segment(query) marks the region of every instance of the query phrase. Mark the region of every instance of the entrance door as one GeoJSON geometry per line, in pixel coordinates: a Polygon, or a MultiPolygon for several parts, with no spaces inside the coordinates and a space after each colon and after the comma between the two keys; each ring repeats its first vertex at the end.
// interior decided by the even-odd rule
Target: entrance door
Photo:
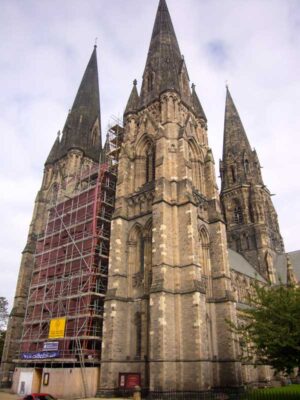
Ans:
{"type": "Polygon", "coordinates": [[[25,371],[21,371],[19,381],[18,390],[18,394],[21,395],[26,395],[32,392],[32,385],[33,375],[33,371],[29,372],[25,371]]]}

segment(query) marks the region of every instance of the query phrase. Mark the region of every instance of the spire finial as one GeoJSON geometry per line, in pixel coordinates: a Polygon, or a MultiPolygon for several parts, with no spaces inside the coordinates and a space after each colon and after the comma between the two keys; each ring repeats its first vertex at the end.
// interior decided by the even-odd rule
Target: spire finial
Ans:
{"type": "Polygon", "coordinates": [[[134,79],[133,84],[135,87],[137,85],[137,81],[138,80],[134,79]]]}
{"type": "Polygon", "coordinates": [[[225,86],[228,91],[229,89],[229,87],[228,80],[225,80],[225,86]]]}
{"type": "Polygon", "coordinates": [[[97,48],[98,37],[96,37],[94,43],[94,48],[97,48]]]}

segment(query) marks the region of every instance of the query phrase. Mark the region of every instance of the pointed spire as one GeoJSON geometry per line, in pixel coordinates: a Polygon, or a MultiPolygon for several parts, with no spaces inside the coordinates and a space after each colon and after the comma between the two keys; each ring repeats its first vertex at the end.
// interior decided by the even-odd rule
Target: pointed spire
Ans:
{"type": "Polygon", "coordinates": [[[252,151],[244,128],[238,112],[232,99],[231,95],[229,91],[228,86],[226,86],[226,98],[225,115],[224,132],[223,155],[223,160],[224,160],[229,151],[234,154],[243,150],[249,151],[251,153],[252,151]]]}
{"type": "Polygon", "coordinates": [[[205,120],[203,121],[207,121],[207,119],[204,112],[201,104],[195,89],[195,84],[192,84],[192,100],[194,109],[197,116],[203,119],[205,120]]]}
{"type": "Polygon", "coordinates": [[[136,78],[133,82],[133,86],[126,108],[124,112],[124,116],[130,113],[133,113],[137,111],[139,104],[139,100],[140,100],[137,89],[137,82],[136,78]]]}
{"type": "Polygon", "coordinates": [[[58,131],[56,139],[52,147],[45,163],[45,165],[52,164],[56,161],[58,160],[60,151],[60,131],[58,131]]]}
{"type": "Polygon", "coordinates": [[[60,155],[61,157],[67,154],[70,149],[75,148],[82,150],[86,156],[90,157],[96,161],[98,161],[101,147],[101,129],[100,106],[99,85],[98,78],[97,55],[96,50],[98,46],[95,45],[91,56],[81,82],[72,107],[68,115],[63,131],[63,135],[61,143],[61,148],[60,155]]]}
{"type": "Polygon", "coordinates": [[[225,116],[224,131],[223,154],[223,162],[230,151],[232,154],[241,153],[241,151],[247,151],[252,152],[252,150],[242,123],[239,115],[229,90],[228,86],[226,84],[226,97],[225,116]]]}
{"type": "Polygon", "coordinates": [[[259,161],[255,151],[252,151],[249,141],[227,85],[226,86],[226,97],[225,116],[224,129],[223,150],[222,169],[221,173],[222,179],[222,191],[238,184],[247,183],[253,183],[257,185],[263,185],[259,161]]]}
{"type": "Polygon", "coordinates": [[[170,89],[180,92],[179,74],[182,63],[182,58],[177,40],[167,5],[165,0],[160,0],[157,12],[151,39],[143,79],[141,94],[141,105],[146,105],[158,97],[161,92],[170,89]]]}

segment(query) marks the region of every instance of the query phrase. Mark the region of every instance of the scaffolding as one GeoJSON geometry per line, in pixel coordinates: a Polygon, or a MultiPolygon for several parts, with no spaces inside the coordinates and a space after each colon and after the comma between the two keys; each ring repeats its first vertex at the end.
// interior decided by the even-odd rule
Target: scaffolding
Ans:
{"type": "Polygon", "coordinates": [[[109,161],[111,168],[115,170],[116,169],[118,165],[119,155],[121,150],[121,146],[124,138],[124,129],[120,124],[116,117],[114,117],[114,122],[116,123],[111,124],[108,128],[107,135],[107,139],[106,141],[108,145],[106,153],[107,154],[107,158],[109,161]]]}
{"type": "Polygon", "coordinates": [[[114,209],[115,193],[118,159],[123,137],[123,128],[117,124],[109,129],[105,160],[100,164],[94,164],[81,173],[81,176],[76,178],[76,189],[73,195],[50,207],[44,232],[37,239],[34,267],[30,287],[19,353],[16,362],[24,364],[77,364],[83,366],[100,363],[104,301],[107,285],[111,219],[114,209]],[[52,328],[56,323],[58,328],[56,333],[52,328]]]}

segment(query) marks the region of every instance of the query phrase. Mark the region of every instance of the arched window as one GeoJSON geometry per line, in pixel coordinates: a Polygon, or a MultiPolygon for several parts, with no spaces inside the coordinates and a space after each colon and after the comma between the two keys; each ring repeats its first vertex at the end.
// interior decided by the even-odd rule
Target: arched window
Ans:
{"type": "Polygon", "coordinates": [[[144,249],[143,251],[144,261],[143,267],[144,265],[144,283],[145,293],[149,292],[152,284],[152,221],[150,218],[146,224],[144,230],[143,241],[143,245],[144,249]]]}
{"type": "Polygon", "coordinates": [[[145,265],[144,266],[145,249],[145,243],[144,238],[141,234],[139,243],[140,245],[140,252],[139,250],[140,256],[140,272],[144,273],[144,269],[145,265]]]}
{"type": "Polygon", "coordinates": [[[98,133],[98,130],[96,126],[92,131],[91,136],[92,145],[96,145],[98,133]]]}
{"type": "Polygon", "coordinates": [[[155,180],[155,150],[154,145],[149,143],[149,144],[146,149],[146,183],[149,182],[151,182],[155,180]]]}
{"type": "Polygon", "coordinates": [[[236,201],[235,203],[234,212],[234,222],[237,224],[242,224],[243,222],[243,215],[242,208],[239,202],[240,201],[236,201]]]}
{"type": "Polygon", "coordinates": [[[231,168],[231,172],[232,182],[235,183],[236,181],[236,170],[234,165],[231,165],[230,170],[231,168]]]}
{"type": "Polygon", "coordinates": [[[209,236],[207,231],[205,227],[201,226],[199,230],[200,243],[201,249],[201,263],[203,270],[204,275],[209,275],[210,271],[209,272],[210,261],[209,246],[210,248],[209,236]]]}
{"type": "Polygon", "coordinates": [[[207,295],[209,298],[212,294],[211,268],[210,249],[210,241],[208,232],[205,226],[203,225],[202,225],[198,227],[199,232],[200,246],[200,261],[202,269],[203,279],[205,280],[205,284],[207,291],[207,295]]]}
{"type": "Polygon", "coordinates": [[[248,159],[245,159],[244,162],[244,170],[247,175],[249,172],[249,163],[248,159]]]}
{"type": "Polygon", "coordinates": [[[188,142],[189,161],[191,162],[192,182],[193,185],[199,192],[204,194],[204,185],[203,172],[204,174],[203,167],[203,154],[199,148],[199,147],[196,142],[192,139],[188,142]]]}
{"type": "Polygon", "coordinates": [[[148,90],[150,93],[153,89],[154,79],[154,72],[152,71],[151,70],[148,74],[147,82],[148,86],[148,90]]]}
{"type": "Polygon", "coordinates": [[[131,230],[129,234],[128,241],[128,262],[129,274],[134,275],[144,270],[144,256],[141,255],[144,251],[144,245],[143,241],[141,228],[139,225],[135,225],[131,230]]]}
{"type": "Polygon", "coordinates": [[[56,204],[58,196],[59,191],[59,187],[58,183],[54,183],[52,186],[51,190],[50,199],[50,203],[52,204],[56,204]]]}
{"type": "Polygon", "coordinates": [[[141,357],[142,349],[142,319],[141,314],[140,312],[136,312],[135,316],[135,320],[136,338],[136,357],[141,357]]]}

